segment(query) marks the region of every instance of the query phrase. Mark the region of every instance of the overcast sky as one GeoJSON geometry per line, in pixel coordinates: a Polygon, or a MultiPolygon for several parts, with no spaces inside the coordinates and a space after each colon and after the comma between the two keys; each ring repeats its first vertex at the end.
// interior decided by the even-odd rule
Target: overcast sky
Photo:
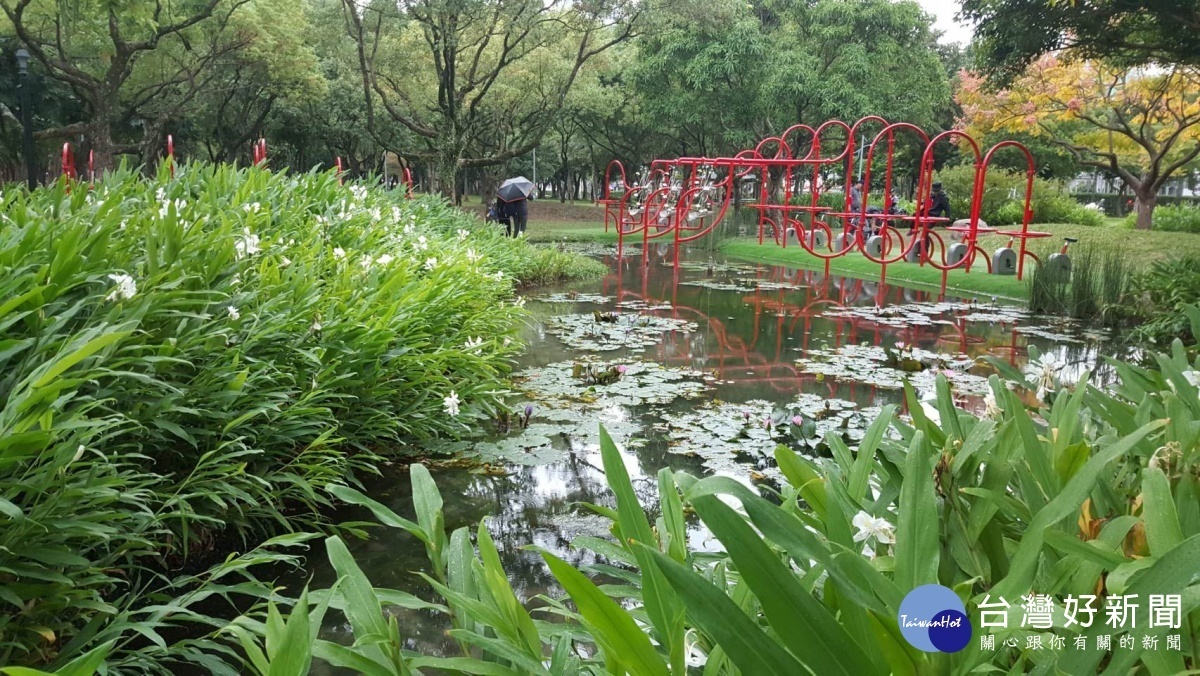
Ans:
{"type": "Polygon", "coordinates": [[[956,0],[917,0],[925,11],[935,17],[934,28],[943,32],[941,42],[945,43],[958,42],[965,46],[971,40],[972,32],[969,24],[957,21],[954,17],[960,9],[960,2],[956,0]]]}

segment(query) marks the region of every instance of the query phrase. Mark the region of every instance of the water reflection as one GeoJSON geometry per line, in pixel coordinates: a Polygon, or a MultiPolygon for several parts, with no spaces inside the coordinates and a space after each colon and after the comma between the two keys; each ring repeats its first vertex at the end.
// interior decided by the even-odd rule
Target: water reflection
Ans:
{"type": "MultiPolygon", "coordinates": [[[[546,291],[529,302],[532,318],[524,335],[531,345],[518,367],[537,369],[581,357],[553,334],[552,317],[595,310],[636,312],[695,323],[695,331],[667,330],[652,347],[604,352],[604,359],[644,360],[706,372],[713,389],[706,398],[730,402],[762,401],[785,403],[800,397],[847,400],[863,408],[903,402],[899,391],[844,378],[823,377],[798,367],[797,359],[847,346],[892,346],[899,342],[931,352],[998,356],[1019,367],[1027,360],[1031,345],[1066,365],[1061,374],[1068,379],[1094,367],[1111,348],[1096,337],[1013,312],[986,299],[943,299],[930,292],[776,266],[736,264],[699,254],[674,267],[668,250],[666,257],[603,257],[612,272],[600,280],[546,291]]],[[[554,581],[536,554],[521,548],[536,544],[579,566],[594,562],[592,556],[569,547],[580,536],[608,537],[607,523],[579,506],[581,502],[611,506],[595,438],[566,438],[552,462],[511,465],[502,477],[456,469],[434,473],[444,497],[447,528],[474,527],[485,517],[517,595],[525,601],[554,590],[554,581]]],[[[645,444],[623,450],[625,462],[648,512],[654,517],[654,476],[661,467],[704,473],[700,459],[672,453],[663,417],[696,409],[697,402],[679,399],[667,405],[605,405],[587,414],[636,431],[645,444]]],[[[412,571],[427,570],[423,545],[400,531],[379,529],[370,541],[351,545],[359,562],[375,586],[402,589],[432,600],[431,591],[412,571]]],[[[454,654],[458,647],[443,634],[448,623],[428,611],[395,611],[410,648],[438,654],[454,654]]],[[[371,496],[403,515],[413,519],[407,473],[391,470],[368,486],[371,496]]],[[[318,552],[313,564],[314,585],[328,585],[335,579],[318,552]]],[[[349,626],[331,614],[326,637],[351,642],[349,626]]],[[[565,417],[543,418],[539,425],[579,425],[578,415],[567,410],[565,417]]],[[[696,550],[712,547],[706,532],[693,528],[689,535],[696,550]]],[[[340,516],[349,521],[368,517],[349,508],[340,516]]]]}

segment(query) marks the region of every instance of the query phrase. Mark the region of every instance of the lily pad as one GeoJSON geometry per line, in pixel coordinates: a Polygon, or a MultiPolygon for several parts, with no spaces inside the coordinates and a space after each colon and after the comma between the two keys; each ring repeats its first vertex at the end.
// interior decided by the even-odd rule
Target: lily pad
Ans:
{"type": "Polygon", "coordinates": [[[861,441],[866,428],[881,409],[874,407],[861,410],[852,402],[802,392],[795,400],[782,404],[757,399],[742,403],[708,402],[689,412],[663,415],[664,423],[661,427],[668,439],[668,449],[673,453],[701,458],[703,466],[711,472],[751,477],[751,473],[777,479],[779,474],[773,459],[775,446],[785,444],[811,456],[824,452],[825,435],[838,434],[851,446],[861,441]],[[792,416],[800,416],[804,421],[798,429],[791,424],[792,416]],[[793,432],[797,429],[804,430],[799,436],[793,432]]]}
{"type": "Polygon", "coordinates": [[[615,321],[598,321],[594,314],[573,314],[556,316],[547,322],[547,330],[558,337],[566,345],[577,350],[596,351],[609,351],[627,348],[649,347],[658,344],[664,334],[675,331],[689,333],[697,329],[696,323],[685,320],[642,314],[629,313],[615,316],[615,321]]]}
{"type": "Polygon", "coordinates": [[[983,396],[988,392],[987,378],[968,372],[977,362],[964,354],[936,353],[918,348],[907,348],[901,353],[893,352],[891,357],[883,347],[864,345],[846,345],[829,349],[810,348],[806,357],[797,360],[797,364],[807,372],[886,389],[901,389],[906,378],[920,391],[932,390],[938,374],[944,375],[959,394],[983,396]]]}
{"type": "Polygon", "coordinates": [[[532,297],[529,299],[547,303],[569,303],[592,304],[607,304],[614,300],[612,296],[606,296],[599,294],[566,292],[532,297]]]}
{"type": "Polygon", "coordinates": [[[584,361],[583,362],[566,361],[526,370],[514,375],[514,382],[534,401],[535,410],[541,405],[572,408],[563,412],[560,419],[569,421],[576,411],[582,408],[597,410],[613,407],[630,408],[654,404],[665,405],[679,398],[692,399],[702,396],[710,387],[704,382],[705,373],[698,371],[666,367],[655,362],[641,361],[625,362],[584,361]],[[625,372],[616,382],[606,385],[589,384],[573,375],[575,363],[588,363],[602,371],[618,365],[626,366],[625,372]]]}

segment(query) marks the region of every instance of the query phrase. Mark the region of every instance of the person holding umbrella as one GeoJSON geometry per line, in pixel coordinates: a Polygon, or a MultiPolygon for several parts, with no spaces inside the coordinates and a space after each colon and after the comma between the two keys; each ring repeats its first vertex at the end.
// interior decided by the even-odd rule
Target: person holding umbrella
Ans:
{"type": "Polygon", "coordinates": [[[500,202],[498,209],[502,219],[506,216],[511,219],[512,225],[511,232],[513,236],[519,237],[526,229],[528,215],[527,202],[534,190],[534,184],[523,176],[507,179],[502,183],[497,192],[500,202]]]}

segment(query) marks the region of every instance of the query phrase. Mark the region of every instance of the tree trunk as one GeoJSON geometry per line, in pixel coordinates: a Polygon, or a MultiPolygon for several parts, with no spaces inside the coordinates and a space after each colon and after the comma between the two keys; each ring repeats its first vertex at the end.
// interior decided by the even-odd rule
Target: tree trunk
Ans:
{"type": "Polygon", "coordinates": [[[1136,228],[1140,230],[1150,230],[1152,226],[1152,217],[1157,201],[1157,193],[1153,190],[1148,190],[1144,191],[1139,191],[1135,205],[1136,213],[1136,228]]]}
{"type": "MultiPolygon", "coordinates": [[[[99,101],[94,107],[95,114],[88,134],[94,155],[94,165],[97,175],[102,175],[115,167],[114,158],[115,154],[112,133],[112,127],[115,120],[115,113],[107,101],[99,101]]],[[[81,166],[78,156],[76,162],[77,167],[81,166]]]]}
{"type": "Polygon", "coordinates": [[[161,158],[164,151],[165,134],[168,121],[166,117],[160,117],[155,119],[146,121],[143,128],[143,137],[139,146],[140,159],[144,174],[151,177],[156,171],[157,160],[161,158]]]}

